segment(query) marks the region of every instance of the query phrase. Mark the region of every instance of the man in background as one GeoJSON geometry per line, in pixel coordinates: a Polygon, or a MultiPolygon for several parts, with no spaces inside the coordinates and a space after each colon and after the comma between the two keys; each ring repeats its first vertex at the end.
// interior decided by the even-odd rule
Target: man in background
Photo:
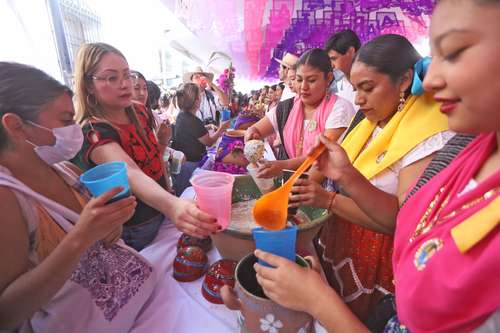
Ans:
{"type": "Polygon", "coordinates": [[[326,41],[324,49],[328,53],[334,72],[335,79],[330,89],[335,93],[351,102],[357,111],[359,107],[355,105],[355,93],[349,80],[352,64],[356,53],[359,49],[361,45],[360,40],[356,33],[351,30],[344,30],[334,34],[326,41]]]}
{"type": "Polygon", "coordinates": [[[279,71],[279,77],[280,81],[285,83],[285,88],[282,94],[280,101],[283,101],[290,98],[294,97],[296,95],[290,89],[288,85],[288,73],[289,69],[295,66],[298,61],[298,57],[288,52],[284,54],[283,59],[274,59],[280,64],[279,71]]]}
{"type": "Polygon", "coordinates": [[[200,107],[196,115],[205,125],[217,126],[220,118],[220,113],[223,107],[227,107],[229,103],[228,95],[213,83],[214,75],[213,73],[205,72],[202,68],[198,66],[191,72],[185,73],[183,77],[184,83],[192,82],[196,84],[200,87],[202,100],[201,101],[200,107]]]}

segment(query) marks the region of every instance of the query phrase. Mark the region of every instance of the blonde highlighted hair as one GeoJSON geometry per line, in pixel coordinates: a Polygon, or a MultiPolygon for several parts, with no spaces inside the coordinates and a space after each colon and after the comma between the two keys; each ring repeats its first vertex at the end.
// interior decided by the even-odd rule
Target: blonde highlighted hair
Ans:
{"type": "MultiPolygon", "coordinates": [[[[125,56],[117,48],[105,43],[88,43],[82,45],[79,49],[77,54],[75,63],[74,80],[76,100],[75,106],[76,114],[76,121],[83,126],[89,119],[94,118],[106,121],[106,115],[95,97],[90,92],[90,85],[93,84],[93,76],[96,72],[100,62],[105,55],[109,53],[115,54],[126,60],[125,56]]],[[[126,115],[134,125],[143,139],[145,139],[146,135],[144,130],[140,124],[133,106],[125,108],[126,115]]]]}

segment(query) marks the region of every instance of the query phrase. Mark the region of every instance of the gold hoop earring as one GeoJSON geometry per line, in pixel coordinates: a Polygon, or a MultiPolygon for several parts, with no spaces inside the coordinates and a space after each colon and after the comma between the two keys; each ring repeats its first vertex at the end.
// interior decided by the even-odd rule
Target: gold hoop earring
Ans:
{"type": "Polygon", "coordinates": [[[86,97],[86,100],[89,106],[93,107],[97,107],[98,104],[97,101],[93,95],[88,94],[86,97]],[[94,101],[92,104],[91,99],[90,97],[92,97],[93,101],[94,101]]]}
{"type": "Polygon", "coordinates": [[[397,108],[397,112],[400,112],[404,107],[406,100],[405,96],[405,92],[403,91],[400,92],[400,96],[399,103],[397,108]]]}

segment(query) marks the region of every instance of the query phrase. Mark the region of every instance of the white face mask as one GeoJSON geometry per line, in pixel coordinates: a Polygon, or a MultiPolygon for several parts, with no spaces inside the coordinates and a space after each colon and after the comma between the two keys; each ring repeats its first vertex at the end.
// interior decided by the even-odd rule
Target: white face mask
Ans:
{"type": "Polygon", "coordinates": [[[39,146],[27,140],[27,142],[35,146],[34,150],[37,155],[48,164],[52,165],[63,161],[67,161],[75,157],[82,147],[84,139],[83,133],[81,127],[77,124],[51,129],[45,127],[30,121],[27,121],[35,126],[52,132],[56,140],[55,144],[52,146],[39,146]]]}

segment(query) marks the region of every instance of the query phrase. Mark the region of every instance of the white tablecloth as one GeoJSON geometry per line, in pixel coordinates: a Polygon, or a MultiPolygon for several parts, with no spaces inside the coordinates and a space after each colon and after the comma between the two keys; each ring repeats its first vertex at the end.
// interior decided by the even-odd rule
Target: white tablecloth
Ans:
{"type": "MultiPolygon", "coordinates": [[[[137,319],[131,332],[138,333],[174,332],[178,333],[205,332],[213,332],[222,333],[239,332],[237,321],[237,312],[228,310],[224,305],[216,305],[205,300],[201,293],[203,277],[193,282],[182,283],[177,281],[173,278],[173,271],[172,264],[176,254],[177,241],[181,234],[170,222],[166,221],[161,228],[159,233],[153,244],[140,252],[152,263],[158,272],[164,272],[152,296],[137,319]]],[[[209,263],[213,263],[221,258],[216,250],[212,250],[208,253],[209,263]]]]}
{"type": "MultiPolygon", "coordinates": [[[[229,310],[223,305],[212,304],[202,296],[201,289],[204,277],[192,282],[179,282],[174,279],[172,264],[176,254],[177,241],[181,234],[167,219],[160,229],[159,233],[153,244],[140,252],[152,263],[158,272],[164,272],[160,278],[157,286],[152,296],[136,320],[131,333],[190,333],[201,332],[228,333],[241,332],[236,318],[239,312],[229,310]]],[[[210,265],[220,259],[220,255],[215,248],[208,252],[208,258],[210,265]]],[[[315,323],[316,333],[326,332],[319,324],[315,323]]]]}
{"type": "MultiPolygon", "coordinates": [[[[203,298],[201,290],[204,277],[192,282],[178,282],[173,277],[173,263],[176,253],[177,242],[181,234],[170,221],[166,219],[153,243],[140,252],[154,265],[157,271],[162,275],[152,297],[145,306],[135,323],[132,333],[154,333],[159,332],[191,333],[198,332],[231,333],[240,331],[237,321],[238,312],[229,310],[223,305],[212,304],[203,298]]],[[[208,263],[212,264],[221,258],[218,252],[215,248],[208,252],[208,263]]],[[[194,198],[194,190],[189,186],[181,197],[188,199],[194,198]]],[[[316,333],[326,332],[319,324],[315,323],[316,333]]]]}

